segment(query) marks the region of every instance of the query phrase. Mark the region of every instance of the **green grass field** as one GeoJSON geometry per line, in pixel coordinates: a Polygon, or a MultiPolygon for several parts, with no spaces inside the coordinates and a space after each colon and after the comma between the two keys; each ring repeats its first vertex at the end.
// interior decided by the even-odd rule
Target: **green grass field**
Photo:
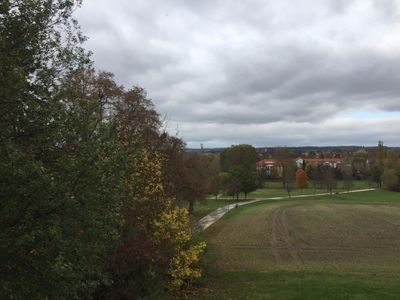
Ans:
{"type": "Polygon", "coordinates": [[[209,244],[207,255],[208,267],[204,280],[202,292],[193,298],[200,299],[400,299],[400,194],[383,191],[375,191],[353,194],[347,194],[299,199],[267,201],[234,209],[202,234],[209,244]]]}
{"type": "MultiPolygon", "coordinates": [[[[192,222],[197,222],[199,219],[220,207],[237,202],[237,200],[230,197],[221,196],[217,199],[210,197],[207,201],[195,203],[194,214],[192,217],[192,222]]],[[[286,196],[288,195],[286,191],[282,187],[282,183],[277,181],[267,181],[264,188],[255,191],[247,195],[247,199],[264,198],[286,196]]],[[[292,195],[310,194],[317,193],[325,193],[327,189],[318,189],[314,190],[311,186],[309,188],[300,190],[301,189],[293,189],[292,195]]],[[[354,181],[352,189],[358,189],[371,188],[367,181],[354,181]]],[[[344,191],[343,184],[340,180],[337,184],[337,188],[333,191],[334,193],[338,191],[344,191]]],[[[239,200],[240,201],[246,201],[244,194],[241,194],[239,200]]]]}

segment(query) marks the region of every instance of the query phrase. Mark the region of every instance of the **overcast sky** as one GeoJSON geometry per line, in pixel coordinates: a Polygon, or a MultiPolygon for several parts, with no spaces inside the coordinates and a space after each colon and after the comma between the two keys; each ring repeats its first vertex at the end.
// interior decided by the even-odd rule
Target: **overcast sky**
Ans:
{"type": "Polygon", "coordinates": [[[138,85],[144,87],[160,112],[168,121],[169,131],[183,138],[189,147],[223,147],[245,142],[257,146],[352,145],[376,145],[380,139],[387,145],[400,145],[400,0],[313,0],[256,0],[252,1],[226,0],[84,0],[83,6],[75,13],[85,35],[90,38],[84,46],[94,52],[93,59],[97,68],[114,72],[117,82],[127,87],[138,85]]]}

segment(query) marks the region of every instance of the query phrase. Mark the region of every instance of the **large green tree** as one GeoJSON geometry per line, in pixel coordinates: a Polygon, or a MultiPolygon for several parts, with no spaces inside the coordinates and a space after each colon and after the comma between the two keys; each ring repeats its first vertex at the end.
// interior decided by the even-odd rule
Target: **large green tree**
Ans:
{"type": "Polygon", "coordinates": [[[228,192],[228,194],[233,195],[238,199],[240,193],[244,193],[246,198],[248,193],[255,190],[259,185],[258,175],[255,171],[255,164],[258,159],[258,154],[253,146],[244,144],[242,145],[235,145],[226,149],[221,153],[220,158],[221,168],[224,172],[222,183],[224,190],[228,192]]]}
{"type": "Polygon", "coordinates": [[[125,168],[118,157],[123,157],[115,141],[115,122],[105,122],[101,113],[102,105],[97,93],[90,97],[80,97],[82,88],[74,78],[89,66],[89,58],[79,45],[83,40],[75,21],[71,17],[72,11],[79,5],[79,1],[53,1],[28,0],[24,1],[2,1],[0,5],[0,108],[2,112],[0,123],[0,258],[0,299],[37,299],[44,298],[57,299],[87,297],[103,279],[103,260],[118,240],[118,230],[122,220],[119,213],[120,202],[118,196],[121,180],[121,171],[125,168]]]}
{"type": "Polygon", "coordinates": [[[381,176],[382,178],[383,183],[386,188],[392,191],[400,191],[400,161],[398,152],[394,151],[392,151],[387,153],[387,157],[384,162],[384,170],[381,176]]]}
{"type": "Polygon", "coordinates": [[[220,158],[221,169],[226,172],[232,168],[238,166],[243,166],[247,168],[254,168],[256,163],[258,159],[258,155],[254,147],[250,145],[244,144],[234,145],[226,149],[221,153],[220,158]]]}

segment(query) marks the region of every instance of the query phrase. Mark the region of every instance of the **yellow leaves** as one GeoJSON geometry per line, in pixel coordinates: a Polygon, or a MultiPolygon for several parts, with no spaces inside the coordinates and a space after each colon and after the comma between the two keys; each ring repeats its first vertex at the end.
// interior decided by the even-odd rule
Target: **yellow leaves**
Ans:
{"type": "Polygon", "coordinates": [[[170,283],[170,288],[177,289],[181,287],[184,283],[188,281],[192,281],[195,279],[200,278],[202,274],[201,269],[193,267],[194,264],[198,263],[200,254],[205,250],[206,244],[205,242],[202,242],[194,246],[193,246],[186,250],[181,250],[178,255],[173,258],[170,265],[169,274],[171,278],[170,283]]]}
{"type": "Polygon", "coordinates": [[[206,246],[205,242],[194,245],[190,244],[192,236],[190,229],[189,213],[186,208],[177,207],[171,199],[167,198],[164,192],[162,172],[162,158],[160,154],[151,152],[144,149],[133,163],[133,170],[126,182],[128,189],[136,197],[134,210],[140,217],[136,226],[140,227],[140,224],[147,224],[141,228],[149,238],[152,252],[145,252],[151,258],[147,270],[152,277],[168,278],[167,285],[170,290],[176,290],[183,286],[185,283],[189,283],[202,276],[201,270],[198,265],[200,255],[204,250],[206,246]]]}
{"type": "Polygon", "coordinates": [[[191,236],[189,229],[189,218],[188,213],[186,209],[173,206],[171,201],[169,201],[167,206],[169,209],[163,212],[158,220],[154,220],[154,226],[156,227],[156,231],[154,233],[154,237],[160,240],[169,238],[173,237],[175,243],[185,243],[190,240],[191,236]]]}
{"type": "Polygon", "coordinates": [[[132,169],[134,170],[127,179],[126,184],[127,188],[134,193],[136,197],[141,198],[146,198],[150,199],[164,196],[164,191],[162,179],[162,162],[161,155],[155,152],[151,152],[147,149],[143,149],[138,156],[132,163],[132,169]]]}
{"type": "Polygon", "coordinates": [[[170,252],[174,253],[173,257],[171,257],[168,272],[167,272],[170,278],[169,283],[169,288],[173,290],[179,289],[184,283],[192,281],[202,276],[201,270],[195,266],[199,261],[200,254],[204,251],[207,243],[203,242],[193,246],[189,246],[191,235],[189,223],[189,215],[187,209],[174,206],[169,201],[169,209],[162,214],[159,219],[154,221],[154,225],[156,229],[154,233],[154,238],[160,246],[164,245],[168,245],[170,252]]]}

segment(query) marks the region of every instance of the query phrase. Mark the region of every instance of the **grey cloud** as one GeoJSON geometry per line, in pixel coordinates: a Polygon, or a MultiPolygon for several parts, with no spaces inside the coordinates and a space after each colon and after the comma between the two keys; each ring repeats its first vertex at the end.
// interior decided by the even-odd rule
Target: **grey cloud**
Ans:
{"type": "Polygon", "coordinates": [[[318,145],[324,146],[331,145],[334,139],[336,145],[352,145],[357,144],[367,146],[375,146],[380,139],[384,136],[386,145],[393,146],[398,145],[398,132],[400,128],[400,119],[376,120],[360,120],[338,119],[333,122],[325,122],[316,127],[311,123],[306,122],[296,123],[277,122],[266,124],[251,125],[223,124],[210,123],[199,126],[189,123],[182,123],[181,125],[182,135],[185,140],[190,141],[188,147],[199,147],[199,143],[204,143],[206,147],[225,146],[246,142],[253,144],[255,146],[295,146],[318,145]],[[351,134],[348,133],[351,128],[351,134]]]}
{"type": "MultiPolygon", "coordinates": [[[[395,1],[360,0],[348,1],[327,0],[283,1],[197,1],[175,0],[171,1],[151,0],[132,1],[122,0],[112,2],[87,0],[77,15],[84,31],[90,38],[86,46],[94,52],[94,59],[98,68],[114,72],[118,81],[128,87],[135,84],[144,86],[160,112],[173,122],[191,124],[192,133],[185,136],[191,141],[208,138],[197,133],[197,129],[206,124],[232,125],[222,133],[233,140],[237,133],[233,125],[249,129],[278,124],[284,127],[288,124],[296,126],[305,122],[322,125],[338,116],[341,112],[354,110],[383,111],[400,111],[400,54],[400,38],[395,29],[399,24],[399,4],[395,1]]],[[[282,138],[295,143],[301,143],[305,136],[288,130],[282,138]]],[[[324,137],[337,138],[332,134],[321,133],[324,137]]],[[[243,136],[243,142],[250,141],[250,137],[243,136]]],[[[311,138],[322,142],[316,135],[311,138]]]]}

